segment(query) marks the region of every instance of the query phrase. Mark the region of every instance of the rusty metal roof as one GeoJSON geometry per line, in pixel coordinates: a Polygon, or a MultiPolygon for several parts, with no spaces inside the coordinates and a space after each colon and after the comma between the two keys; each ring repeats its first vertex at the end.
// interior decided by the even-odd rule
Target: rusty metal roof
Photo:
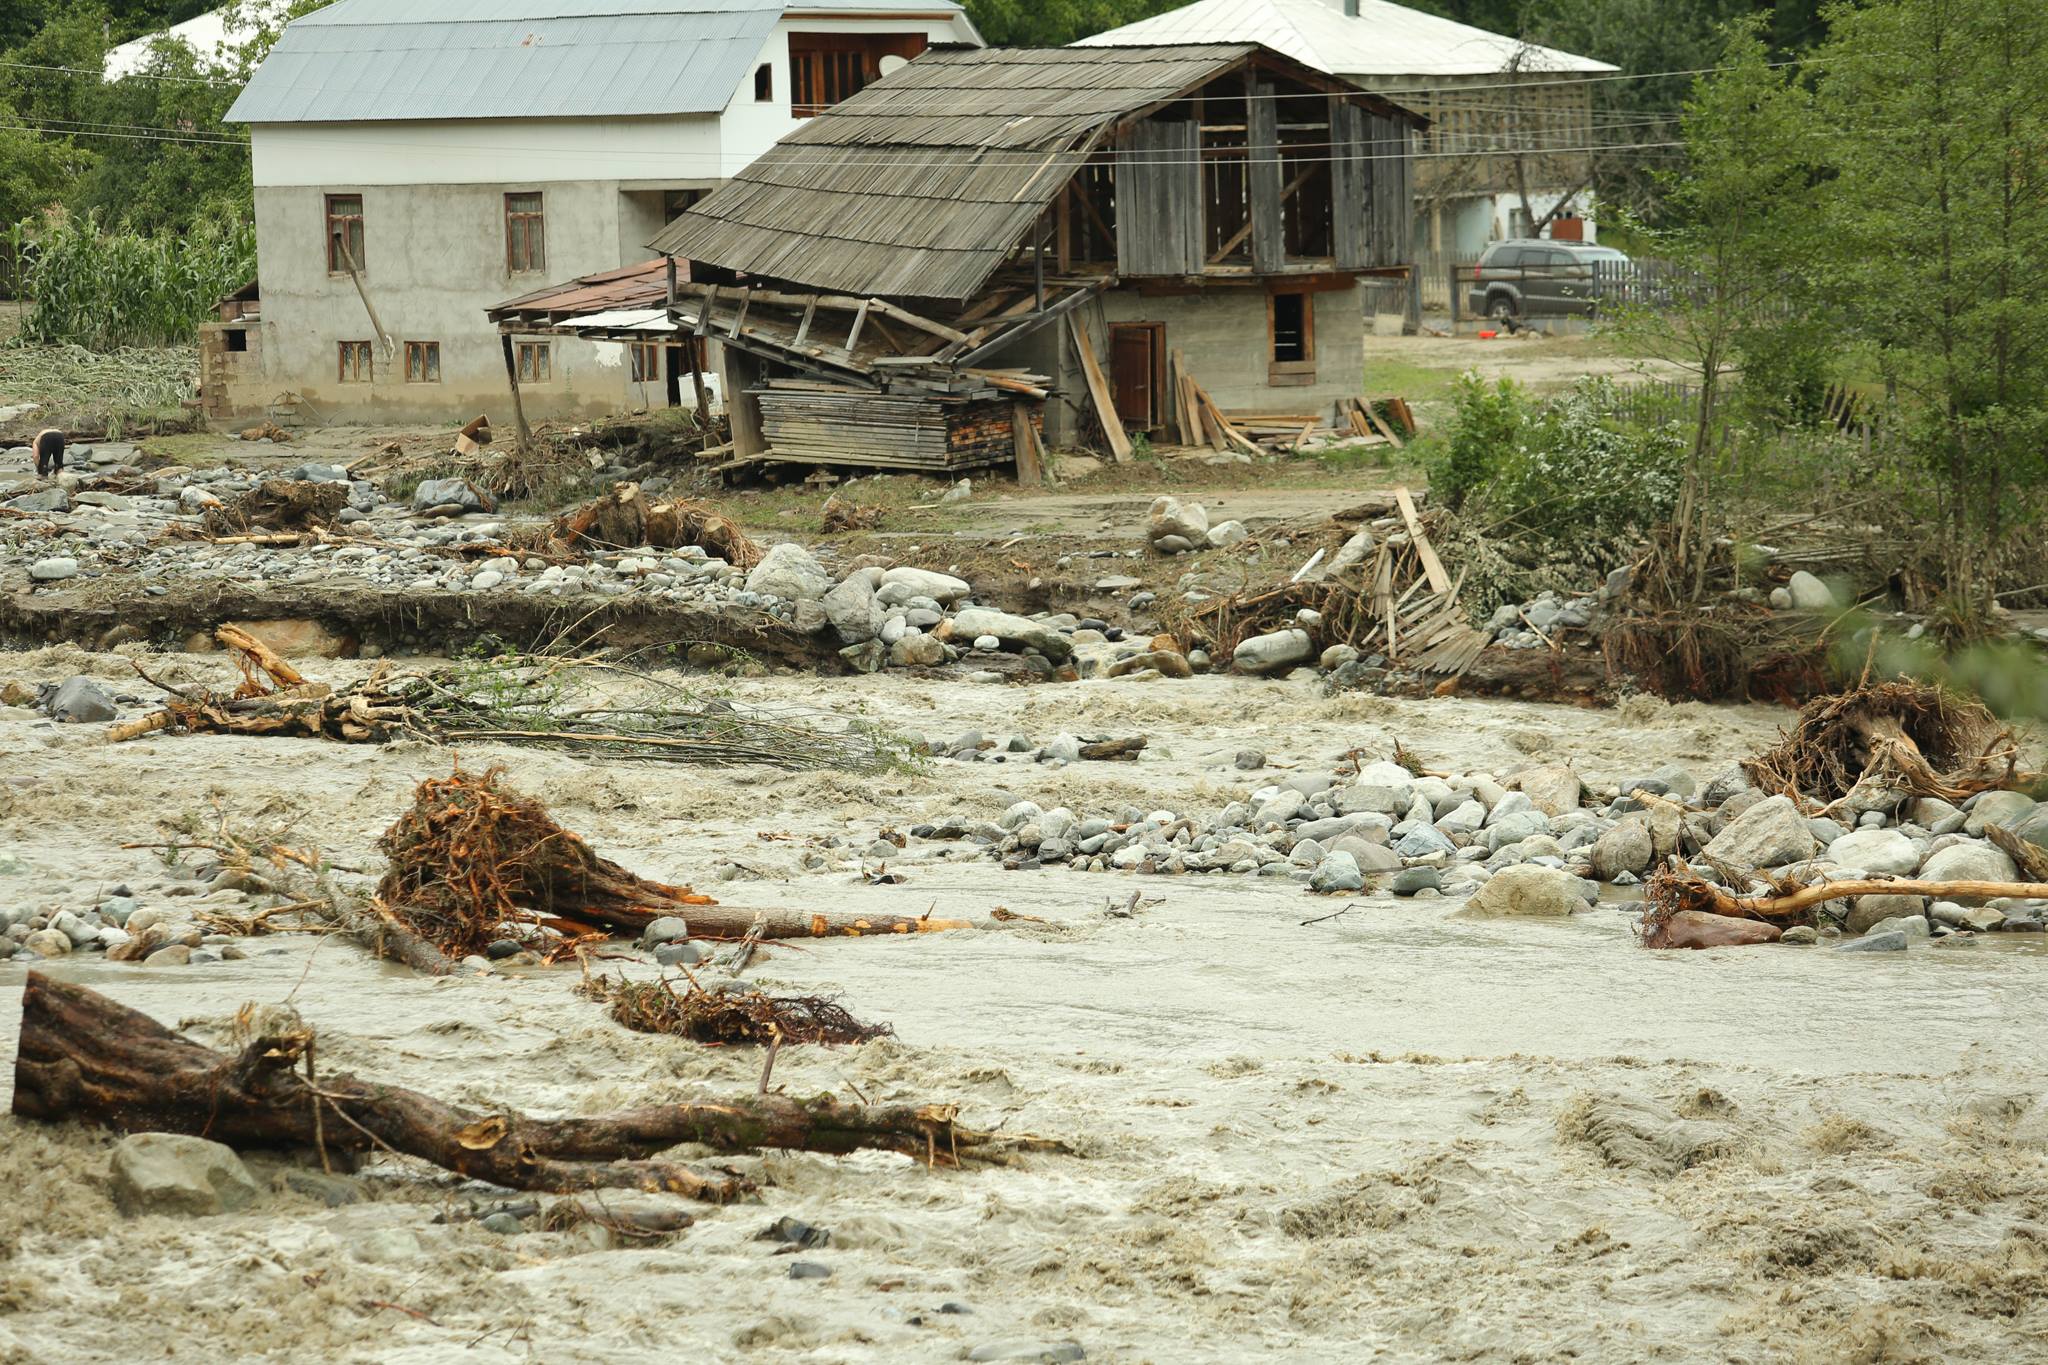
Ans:
{"type": "MultiPolygon", "coordinates": [[[[659,251],[756,276],[882,297],[967,298],[1019,247],[1038,218],[1111,127],[1203,85],[1254,56],[1316,87],[1355,93],[1353,88],[1252,43],[1169,47],[933,50],[810,121],[666,227],[650,244],[659,251]]],[[[1359,91],[1356,98],[1383,110],[1396,107],[1359,91]]]]}
{"type": "MultiPolygon", "coordinates": [[[[667,260],[659,258],[614,270],[591,274],[522,295],[486,310],[491,321],[502,324],[548,325],[561,320],[606,311],[664,308],[667,300],[667,260]]],[[[685,263],[678,262],[678,281],[688,281],[689,275],[685,263]]]]}

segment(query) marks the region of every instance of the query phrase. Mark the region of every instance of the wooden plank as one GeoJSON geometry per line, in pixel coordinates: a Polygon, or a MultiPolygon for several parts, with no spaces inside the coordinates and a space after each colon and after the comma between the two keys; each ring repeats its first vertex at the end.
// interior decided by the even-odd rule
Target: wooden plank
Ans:
{"type": "Polygon", "coordinates": [[[1436,592],[1447,595],[1453,591],[1451,581],[1421,525],[1412,497],[1406,486],[1395,489],[1396,502],[1432,588],[1436,592]]]}
{"type": "Polygon", "coordinates": [[[1378,414],[1370,402],[1363,400],[1354,400],[1358,410],[1366,419],[1375,432],[1389,440],[1396,448],[1403,448],[1404,443],[1378,414]]]}
{"type": "Polygon", "coordinates": [[[1020,402],[1013,405],[1012,429],[1018,482],[1026,487],[1043,485],[1045,479],[1040,447],[1029,404],[1020,402]]]}
{"type": "Polygon", "coordinates": [[[818,305],[818,297],[814,295],[807,300],[800,324],[795,336],[793,346],[800,348],[804,345],[814,321],[818,305]]]}
{"type": "Polygon", "coordinates": [[[1191,121],[1150,121],[1131,126],[1128,143],[1116,153],[1118,273],[1128,276],[1179,276],[1200,273],[1203,259],[1200,247],[1202,228],[1198,126],[1191,121]]]}
{"type": "Polygon", "coordinates": [[[1113,397],[1107,379],[1098,363],[1087,327],[1079,317],[1070,314],[1068,318],[1069,328],[1093,404],[1115,462],[1122,463],[1130,457],[1133,447],[1115,410],[1113,397]]]}
{"type": "Polygon", "coordinates": [[[1371,184],[1373,173],[1367,129],[1368,117],[1365,110],[1341,96],[1329,97],[1330,118],[1333,255],[1340,268],[1363,268],[1371,265],[1371,184]]]}
{"type": "Polygon", "coordinates": [[[760,400],[749,391],[757,385],[761,377],[762,363],[737,347],[721,345],[719,349],[721,374],[735,458],[742,460],[763,454],[770,448],[764,434],[760,400]]]}
{"type": "Polygon", "coordinates": [[[1250,106],[1247,153],[1248,193],[1252,230],[1252,263],[1255,274],[1274,274],[1284,269],[1286,259],[1281,205],[1283,174],[1278,143],[1278,109],[1271,83],[1253,83],[1250,69],[1246,71],[1247,94],[1250,106]]]}
{"type": "Polygon", "coordinates": [[[868,316],[869,304],[863,300],[855,315],[844,349],[849,355],[853,353],[868,316]]]}

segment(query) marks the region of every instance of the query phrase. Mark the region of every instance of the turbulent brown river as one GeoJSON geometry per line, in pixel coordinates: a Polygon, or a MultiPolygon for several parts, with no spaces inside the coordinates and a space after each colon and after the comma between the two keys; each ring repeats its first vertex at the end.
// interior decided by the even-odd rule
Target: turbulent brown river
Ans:
{"type": "MultiPolygon", "coordinates": [[[[1397,739],[1433,770],[1495,772],[1546,754],[1608,781],[1679,761],[1705,779],[1772,737],[1785,712],[1634,702],[1610,713],[1452,699],[1403,704],[1227,678],[1003,688],[878,676],[831,685],[830,699],[886,726],[929,734],[1147,734],[1141,763],[931,765],[878,777],[602,763],[515,749],[464,751],[465,765],[497,763],[604,853],[659,881],[690,882],[730,903],[968,917],[976,931],[775,948],[748,975],[767,987],[831,995],[896,1036],[855,1049],[787,1049],[772,1076],[789,1094],[959,1103],[965,1123],[1065,1138],[1076,1151],[961,1172],[880,1154],[729,1158],[763,1186],[759,1202],[715,1209],[664,1246],[599,1248],[575,1232],[502,1236],[436,1215],[466,1205],[455,1181],[416,1163],[370,1162],[364,1201],[335,1208],[281,1188],[239,1214],[123,1219],[107,1194],[108,1135],[0,1118],[0,1362],[878,1362],[1022,1359],[1071,1341],[1092,1361],[2016,1361],[2048,1358],[2048,1117],[2035,1050],[2048,1026],[2044,944],[2021,934],[1889,955],[1778,946],[1660,955],[1636,947],[1625,902],[1565,922],[1464,919],[1455,900],[1315,897],[1288,880],[1003,870],[995,862],[900,861],[901,885],[866,886],[851,866],[878,832],[956,815],[991,819],[1016,798],[1108,815],[1125,805],[1211,813],[1260,780],[1231,766],[1241,748],[1303,773],[1328,771],[1351,749],[1384,758],[1397,739]],[[826,1279],[795,1279],[759,1232],[785,1214],[830,1231],[826,1279]]],[[[155,969],[74,956],[53,968],[217,1046],[242,1003],[288,1000],[319,1030],[321,1064],[466,1103],[562,1114],[753,1090],[761,1054],[627,1033],[574,993],[574,966],[432,982],[376,963],[338,939],[248,939],[244,961],[155,969]]],[[[189,736],[107,747],[95,726],[50,727],[0,707],[0,848],[13,855],[0,897],[72,908],[126,882],[147,905],[167,872],[139,843],[187,811],[292,827],[340,864],[375,869],[375,842],[423,777],[448,771],[446,750],[189,736]]],[[[0,677],[49,682],[82,671],[146,695],[124,660],[63,649],[0,656],[0,677]]],[[[818,704],[815,678],[729,683],[734,699],[818,704]]],[[[190,657],[171,680],[227,681],[225,660],[190,657]]],[[[11,1062],[19,1015],[0,1008],[0,1061],[11,1062]]],[[[0,962],[0,996],[14,1000],[25,968],[0,962]]],[[[337,682],[362,665],[310,664],[337,682]]]]}

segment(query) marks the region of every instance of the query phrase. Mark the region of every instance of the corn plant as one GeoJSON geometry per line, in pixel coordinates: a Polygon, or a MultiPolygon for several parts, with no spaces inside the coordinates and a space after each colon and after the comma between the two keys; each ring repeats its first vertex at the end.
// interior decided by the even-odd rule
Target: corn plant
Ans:
{"type": "Polygon", "coordinates": [[[32,234],[17,230],[12,239],[23,246],[23,291],[33,303],[22,325],[23,340],[44,343],[69,343],[100,353],[130,346],[165,346],[192,341],[199,324],[210,317],[218,300],[245,284],[255,272],[255,232],[248,222],[205,224],[187,233],[146,236],[130,231],[105,231],[94,218],[51,221],[32,234]]]}

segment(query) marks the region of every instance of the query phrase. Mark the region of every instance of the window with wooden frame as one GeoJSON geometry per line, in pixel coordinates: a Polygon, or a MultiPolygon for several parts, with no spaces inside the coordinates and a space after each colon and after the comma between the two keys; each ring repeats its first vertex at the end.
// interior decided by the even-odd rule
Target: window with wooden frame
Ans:
{"type": "Polygon", "coordinates": [[[771,63],[763,63],[756,67],[754,75],[754,97],[756,102],[773,102],[774,96],[773,67],[771,63]]]}
{"type": "Polygon", "coordinates": [[[338,382],[343,383],[370,383],[373,377],[371,341],[341,341],[338,345],[338,382]]]}
{"type": "Polygon", "coordinates": [[[1269,337],[1269,386],[1302,386],[1314,384],[1316,377],[1313,294],[1306,290],[1275,290],[1267,294],[1269,337]]]}
{"type": "Polygon", "coordinates": [[[362,195],[326,195],[325,200],[327,268],[330,274],[349,274],[351,261],[358,272],[366,270],[364,205],[362,195]]]}
{"type": "Polygon", "coordinates": [[[924,34],[840,34],[792,33],[789,38],[791,69],[791,113],[800,119],[814,116],[858,93],[881,75],[885,58],[913,59],[924,51],[929,42],[924,34]]]}
{"type": "Polygon", "coordinates": [[[537,272],[545,269],[544,201],[542,192],[509,193],[504,196],[507,266],[510,273],[537,272]]]}
{"type": "Polygon", "coordinates": [[[659,382],[663,377],[661,358],[663,347],[660,342],[633,342],[629,344],[630,364],[630,380],[636,383],[659,382]]]}
{"type": "Polygon", "coordinates": [[[439,343],[435,341],[406,341],[405,346],[405,378],[407,383],[437,383],[441,380],[439,343]]]}
{"type": "Polygon", "coordinates": [[[518,378],[521,383],[544,383],[551,379],[551,344],[543,342],[523,342],[516,345],[518,378]]]}

